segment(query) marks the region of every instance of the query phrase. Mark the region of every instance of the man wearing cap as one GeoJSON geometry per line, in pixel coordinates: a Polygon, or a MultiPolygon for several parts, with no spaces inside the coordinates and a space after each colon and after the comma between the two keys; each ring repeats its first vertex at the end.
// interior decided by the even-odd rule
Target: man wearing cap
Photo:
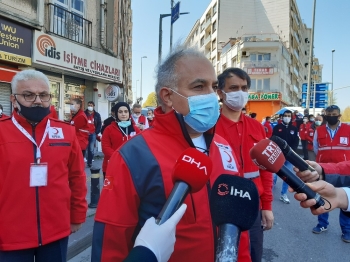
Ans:
{"type": "MultiPolygon", "coordinates": [[[[315,131],[313,143],[316,156],[316,162],[323,163],[338,163],[350,159],[350,126],[340,122],[340,108],[336,105],[332,105],[326,108],[324,117],[327,123],[326,125],[322,125],[315,131]]],[[[345,243],[350,243],[350,218],[344,215],[345,214],[341,211],[339,215],[339,220],[342,232],[341,238],[345,243]]],[[[318,224],[312,230],[313,233],[318,234],[327,230],[329,225],[328,218],[329,214],[326,213],[318,216],[318,224]]]]}

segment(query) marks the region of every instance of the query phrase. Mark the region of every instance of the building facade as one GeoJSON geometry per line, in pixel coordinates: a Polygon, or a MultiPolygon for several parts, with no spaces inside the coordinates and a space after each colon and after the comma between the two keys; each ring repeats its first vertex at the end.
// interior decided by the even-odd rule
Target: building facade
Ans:
{"type": "Polygon", "coordinates": [[[209,5],[201,18],[197,21],[186,39],[185,43],[191,46],[196,46],[205,53],[208,59],[212,61],[218,75],[227,67],[238,67],[244,69],[250,76],[252,80],[251,92],[281,92],[281,101],[288,105],[299,106],[301,102],[301,92],[302,84],[307,81],[308,69],[308,55],[310,46],[309,42],[311,31],[302,21],[295,0],[247,0],[243,1],[235,0],[213,0],[209,5]]]}
{"type": "Polygon", "coordinates": [[[101,113],[101,118],[107,118],[112,104],[118,101],[127,101],[132,96],[131,69],[132,18],[131,7],[131,0],[102,0],[98,1],[76,0],[34,0],[30,1],[2,0],[0,7],[0,101],[5,107],[4,113],[10,114],[11,108],[9,97],[11,93],[10,83],[13,76],[16,72],[30,68],[43,72],[50,79],[52,102],[61,120],[69,120],[71,116],[69,106],[71,98],[82,98],[85,107],[88,101],[95,101],[96,110],[101,113]]]}

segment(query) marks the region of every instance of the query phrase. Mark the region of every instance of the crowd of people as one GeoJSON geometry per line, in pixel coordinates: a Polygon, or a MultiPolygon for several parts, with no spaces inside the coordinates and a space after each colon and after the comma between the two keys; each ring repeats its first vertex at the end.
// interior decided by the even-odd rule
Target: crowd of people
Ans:
{"type": "MultiPolygon", "coordinates": [[[[334,208],[340,208],[341,239],[350,244],[350,193],[348,188],[336,188],[350,185],[349,167],[350,151],[350,126],[340,123],[341,111],[337,105],[328,106],[321,115],[314,116],[305,111],[303,116],[296,111],[285,110],[277,119],[273,116],[267,116],[262,124],[255,119],[259,112],[248,114],[245,109],[251,81],[249,76],[244,70],[237,68],[228,68],[217,77],[210,61],[199,50],[179,46],[158,67],[155,89],[159,106],[155,110],[149,109],[146,116],[142,115],[142,105],[118,102],[111,109],[111,116],[103,121],[93,101],[89,101],[85,112],[83,100],[77,98],[72,100],[70,109],[72,117],[67,123],[58,120],[50,103],[51,97],[48,78],[42,73],[34,70],[25,70],[17,73],[12,82],[12,96],[13,112],[11,116],[4,116],[0,105],[0,163],[3,172],[0,178],[0,197],[0,215],[0,261],[45,261],[66,261],[67,248],[69,235],[79,230],[86,219],[86,179],[84,159],[88,168],[92,166],[96,141],[100,141],[104,158],[102,166],[104,184],[95,217],[92,244],[92,261],[196,261],[200,257],[202,261],[214,262],[217,230],[212,221],[209,205],[209,199],[214,181],[222,174],[237,176],[253,181],[259,193],[259,215],[252,228],[240,234],[238,261],[262,261],[264,231],[273,228],[274,217],[272,209],[273,191],[278,176],[256,166],[248,151],[261,140],[275,136],[284,139],[295,152],[301,139],[304,159],[317,171],[300,171],[286,160],[285,165],[304,181],[309,182],[312,189],[328,199],[334,208]],[[213,169],[208,184],[198,192],[189,195],[185,200],[185,204],[164,224],[157,226],[154,219],[159,214],[173,187],[172,172],[176,161],[183,151],[192,147],[209,156],[213,163],[213,169]],[[16,173],[16,183],[12,182],[16,173]]],[[[313,213],[318,215],[318,224],[311,230],[315,233],[321,233],[328,229],[328,214],[324,208],[313,209],[314,200],[307,200],[304,194],[299,193],[294,196],[306,208],[310,207],[313,213]]],[[[288,185],[283,182],[280,200],[288,205],[288,185]]]]}

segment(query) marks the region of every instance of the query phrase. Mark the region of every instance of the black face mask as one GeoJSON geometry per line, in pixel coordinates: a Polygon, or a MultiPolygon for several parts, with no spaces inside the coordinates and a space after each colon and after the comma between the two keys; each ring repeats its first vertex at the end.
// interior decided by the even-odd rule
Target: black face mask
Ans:
{"type": "Polygon", "coordinates": [[[19,113],[25,118],[31,121],[36,123],[41,121],[44,118],[50,113],[50,107],[42,107],[38,106],[34,107],[28,107],[24,106],[17,101],[17,102],[20,106],[20,110],[19,113]]]}
{"type": "Polygon", "coordinates": [[[333,125],[337,124],[338,120],[338,117],[340,116],[325,116],[325,118],[329,125],[333,125]]]}

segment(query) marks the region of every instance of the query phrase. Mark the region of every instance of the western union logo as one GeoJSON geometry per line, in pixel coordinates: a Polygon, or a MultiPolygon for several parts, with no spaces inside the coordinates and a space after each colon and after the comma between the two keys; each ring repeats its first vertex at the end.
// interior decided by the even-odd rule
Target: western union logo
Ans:
{"type": "Polygon", "coordinates": [[[31,65],[32,63],[32,62],[31,58],[14,54],[13,54],[6,52],[0,51],[0,60],[2,60],[14,63],[22,64],[27,65],[31,65]]]}

